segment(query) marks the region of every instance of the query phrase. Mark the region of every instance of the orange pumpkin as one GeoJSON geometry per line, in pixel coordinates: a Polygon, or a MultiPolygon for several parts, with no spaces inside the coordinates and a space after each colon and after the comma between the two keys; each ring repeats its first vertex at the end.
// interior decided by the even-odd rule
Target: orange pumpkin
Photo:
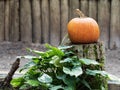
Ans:
{"type": "Polygon", "coordinates": [[[80,16],[80,18],[78,17],[79,18],[74,18],[71,20],[69,22],[67,26],[68,32],[69,37],[72,43],[77,43],[75,44],[80,43],[92,43],[97,42],[98,39],[100,35],[100,32],[99,27],[96,21],[93,19],[89,17],[85,17],[83,13],[78,9],[76,10],[77,12],[80,16]]]}

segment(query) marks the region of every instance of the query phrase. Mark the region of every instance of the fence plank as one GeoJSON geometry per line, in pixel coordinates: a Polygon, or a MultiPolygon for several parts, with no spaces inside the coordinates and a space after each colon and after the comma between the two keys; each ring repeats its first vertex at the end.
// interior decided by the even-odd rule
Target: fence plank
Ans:
{"type": "Polygon", "coordinates": [[[64,37],[67,32],[67,28],[68,18],[68,0],[61,0],[61,39],[64,37]]]}
{"type": "Polygon", "coordinates": [[[42,43],[49,43],[49,4],[48,0],[42,0],[42,3],[41,1],[42,4],[41,5],[42,9],[41,7],[42,11],[41,9],[42,19],[42,43]]]}
{"type": "Polygon", "coordinates": [[[5,29],[5,33],[4,36],[5,34],[4,38],[5,36],[5,41],[9,41],[9,0],[6,0],[5,3],[5,17],[4,15],[5,21],[5,26],[4,31],[5,29]]]}
{"type": "Polygon", "coordinates": [[[111,17],[110,30],[110,48],[113,49],[117,49],[115,48],[120,47],[120,1],[118,0],[112,0],[111,5],[111,17]]]}
{"type": "Polygon", "coordinates": [[[4,2],[2,1],[0,1],[0,12],[1,10],[0,15],[0,41],[3,41],[4,39],[4,2]]]}
{"type": "Polygon", "coordinates": [[[80,2],[81,6],[79,7],[81,7],[81,11],[87,16],[89,15],[89,4],[88,0],[81,0],[80,2]]]}
{"type": "Polygon", "coordinates": [[[76,17],[77,16],[78,16],[74,11],[74,10],[79,8],[79,0],[69,0],[69,20],[76,17]]]}
{"type": "Polygon", "coordinates": [[[33,29],[32,27],[33,30],[33,34],[32,32],[33,36],[33,42],[36,43],[40,43],[41,41],[41,15],[40,4],[40,0],[34,0],[30,3],[32,3],[32,23],[33,29]]]}
{"type": "Polygon", "coordinates": [[[97,1],[95,0],[89,0],[89,17],[91,17],[97,21],[97,1]]]}
{"type": "Polygon", "coordinates": [[[109,29],[110,25],[109,26],[110,18],[110,4],[109,0],[99,0],[98,3],[99,3],[98,6],[98,21],[101,33],[100,39],[103,41],[104,41],[106,48],[108,48],[109,42],[109,31],[110,27],[109,29]]]}
{"type": "Polygon", "coordinates": [[[26,42],[32,42],[32,27],[31,14],[31,9],[30,0],[20,0],[20,27],[21,37],[21,41],[26,42]]]}
{"type": "Polygon", "coordinates": [[[59,44],[60,38],[60,4],[59,0],[50,0],[50,31],[51,29],[50,34],[50,44],[57,45],[59,44]]]}
{"type": "Polygon", "coordinates": [[[10,0],[10,11],[9,16],[10,14],[10,20],[9,18],[10,22],[9,25],[10,25],[9,29],[10,27],[10,38],[9,36],[11,42],[12,41],[19,41],[19,10],[18,12],[19,8],[19,1],[17,0],[10,0]]]}

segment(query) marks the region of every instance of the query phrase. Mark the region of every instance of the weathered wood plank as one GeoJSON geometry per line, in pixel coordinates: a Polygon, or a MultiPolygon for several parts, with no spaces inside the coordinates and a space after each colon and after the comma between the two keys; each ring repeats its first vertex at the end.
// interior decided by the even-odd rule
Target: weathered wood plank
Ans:
{"type": "Polygon", "coordinates": [[[68,0],[61,0],[61,39],[64,37],[67,32],[67,28],[68,18],[68,0]]]}
{"type": "Polygon", "coordinates": [[[32,27],[33,31],[32,33],[33,35],[33,42],[36,43],[40,43],[41,41],[41,16],[40,3],[41,3],[40,0],[32,0],[31,4],[32,2],[32,23],[33,29],[32,27]]]}
{"type": "Polygon", "coordinates": [[[5,41],[9,41],[9,0],[6,0],[5,3],[5,17],[4,15],[5,21],[5,26],[4,31],[5,29],[5,33],[4,36],[5,34],[4,38],[5,36],[5,41]]]}
{"type": "Polygon", "coordinates": [[[79,0],[69,0],[69,20],[76,17],[77,16],[79,16],[74,12],[76,11],[74,10],[79,8],[79,0]]]}
{"type": "Polygon", "coordinates": [[[100,38],[103,42],[104,41],[106,48],[108,48],[109,44],[109,33],[110,27],[109,29],[110,25],[109,26],[110,18],[110,4],[109,0],[99,0],[98,3],[99,3],[98,6],[98,23],[100,28],[101,34],[100,38]]]}
{"type": "Polygon", "coordinates": [[[10,14],[10,19],[9,19],[10,21],[9,26],[10,24],[9,30],[10,28],[10,38],[9,36],[11,42],[12,41],[19,41],[19,10],[18,12],[19,8],[19,1],[17,0],[10,0],[10,9],[9,9],[10,11],[9,16],[10,14]]]}
{"type": "Polygon", "coordinates": [[[58,45],[60,40],[60,4],[59,0],[50,0],[50,44],[54,45],[58,45]]]}
{"type": "Polygon", "coordinates": [[[42,3],[41,6],[42,11],[41,9],[42,19],[42,24],[41,22],[42,26],[42,43],[49,43],[50,42],[49,39],[49,35],[50,37],[49,32],[49,4],[48,0],[43,0],[40,2],[42,3]]]}
{"type": "Polygon", "coordinates": [[[97,0],[89,0],[89,17],[91,17],[97,21],[97,0]]]}
{"type": "Polygon", "coordinates": [[[81,4],[80,8],[81,6],[81,10],[85,15],[86,16],[90,15],[89,14],[89,4],[88,0],[81,0],[80,2],[81,4]]]}
{"type": "Polygon", "coordinates": [[[26,42],[32,42],[32,24],[31,13],[31,9],[30,0],[20,0],[20,27],[21,37],[21,41],[26,42]]]}
{"type": "Polygon", "coordinates": [[[120,47],[120,1],[118,0],[112,0],[111,3],[111,15],[110,28],[110,49],[117,49],[115,48],[120,47]]]}
{"type": "Polygon", "coordinates": [[[4,2],[2,1],[0,1],[0,41],[4,41],[4,2]]]}

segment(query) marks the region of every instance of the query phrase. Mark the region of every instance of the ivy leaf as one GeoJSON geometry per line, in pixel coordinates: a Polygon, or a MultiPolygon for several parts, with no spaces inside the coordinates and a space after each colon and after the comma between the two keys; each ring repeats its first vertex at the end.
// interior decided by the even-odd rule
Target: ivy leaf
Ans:
{"type": "Polygon", "coordinates": [[[60,57],[64,56],[64,52],[63,54],[62,50],[59,49],[59,48],[51,46],[52,45],[46,44],[45,45],[46,47],[54,52],[54,54],[58,55],[60,57]]]}
{"type": "Polygon", "coordinates": [[[57,85],[53,86],[50,88],[48,89],[53,90],[59,90],[60,88],[60,90],[65,88],[61,86],[63,85],[59,85],[55,86],[57,85]]]}
{"type": "Polygon", "coordinates": [[[59,46],[58,48],[62,50],[64,50],[72,48],[74,46],[59,46]]]}
{"type": "Polygon", "coordinates": [[[83,79],[84,80],[80,80],[82,84],[83,83],[88,89],[89,87],[89,90],[92,90],[88,82],[83,79]]]}
{"type": "Polygon", "coordinates": [[[39,86],[40,82],[37,80],[27,80],[27,82],[24,82],[30,85],[31,86],[39,86]]]}
{"type": "Polygon", "coordinates": [[[78,60],[83,64],[88,65],[92,65],[90,64],[95,65],[99,65],[99,63],[97,61],[84,58],[78,60]]]}
{"type": "Polygon", "coordinates": [[[52,82],[52,78],[48,75],[44,73],[41,77],[38,77],[38,80],[43,83],[51,83],[52,82]]]}
{"type": "Polygon", "coordinates": [[[48,53],[42,51],[34,50],[27,48],[27,50],[40,56],[39,58],[40,58],[43,57],[41,58],[49,57],[48,53]]]}
{"type": "Polygon", "coordinates": [[[17,56],[17,58],[23,58],[32,60],[34,58],[38,58],[36,57],[31,55],[27,55],[25,56],[17,56]]]}
{"type": "Polygon", "coordinates": [[[86,74],[95,76],[99,74],[100,75],[105,76],[103,77],[108,77],[108,75],[105,71],[95,70],[86,69],[86,74]]]}
{"type": "Polygon", "coordinates": [[[22,70],[28,69],[36,65],[33,61],[28,62],[27,64],[25,64],[23,68],[21,68],[19,72],[24,71],[22,70]]]}
{"type": "Polygon", "coordinates": [[[63,72],[70,75],[71,76],[75,76],[76,77],[80,76],[83,72],[81,67],[80,66],[76,66],[71,69],[66,67],[63,67],[63,72]]]}
{"type": "Polygon", "coordinates": [[[57,67],[60,67],[60,63],[58,62],[60,62],[60,58],[59,57],[55,55],[56,56],[53,56],[51,61],[48,63],[53,64],[57,67]]]}
{"type": "Polygon", "coordinates": [[[21,77],[17,78],[12,79],[12,81],[10,82],[13,87],[20,87],[24,82],[24,81],[23,77],[21,77]]]}
{"type": "Polygon", "coordinates": [[[65,58],[65,59],[60,61],[60,63],[64,63],[68,62],[68,63],[72,62],[72,58],[65,58]]]}

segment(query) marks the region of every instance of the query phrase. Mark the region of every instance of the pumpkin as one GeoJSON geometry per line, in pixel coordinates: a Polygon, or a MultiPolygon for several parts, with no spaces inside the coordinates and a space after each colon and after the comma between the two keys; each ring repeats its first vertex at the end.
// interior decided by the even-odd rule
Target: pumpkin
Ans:
{"type": "Polygon", "coordinates": [[[85,15],[78,9],[76,9],[76,12],[80,15],[80,19],[79,17],[74,18],[68,22],[67,28],[68,30],[68,34],[70,39],[72,43],[77,43],[75,44],[80,43],[92,43],[97,42],[100,35],[100,32],[99,27],[97,23],[94,19],[89,17],[85,17],[85,15]]]}

